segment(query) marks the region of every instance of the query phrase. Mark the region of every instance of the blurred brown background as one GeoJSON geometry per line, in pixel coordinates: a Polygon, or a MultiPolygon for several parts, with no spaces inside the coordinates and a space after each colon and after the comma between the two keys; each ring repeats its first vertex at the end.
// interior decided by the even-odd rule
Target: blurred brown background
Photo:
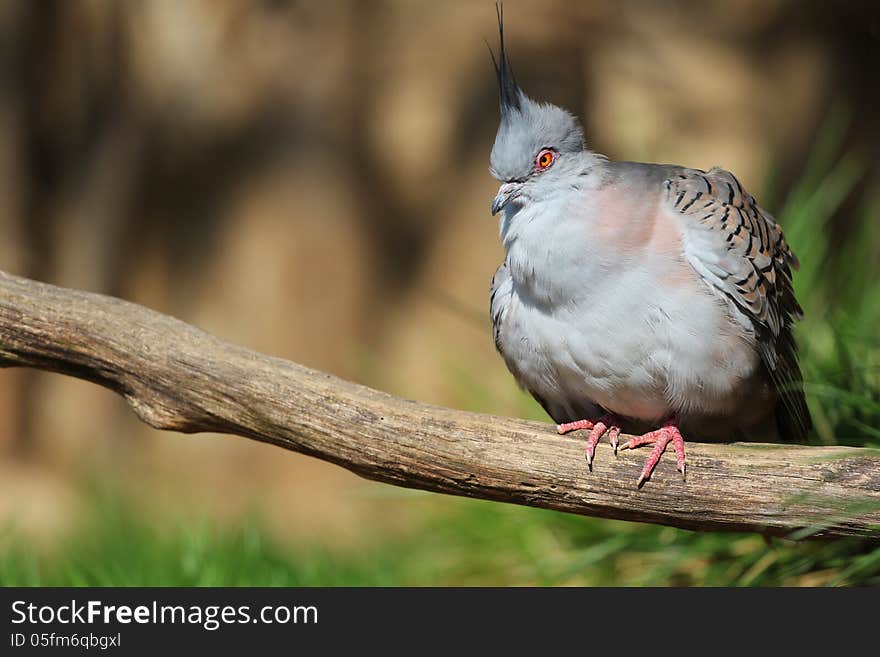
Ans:
{"type": "MultiPolygon", "coordinates": [[[[489,280],[502,256],[489,206],[497,185],[486,169],[498,117],[494,75],[483,39],[496,44],[493,2],[162,0],[1,1],[0,6],[0,269],[49,282],[117,295],[169,313],[230,340],[398,394],[440,404],[510,414],[523,413],[523,399],[493,349],[487,314],[489,280]]],[[[854,111],[849,139],[880,153],[878,3],[715,0],[696,2],[519,2],[505,1],[509,47],[518,80],[529,95],[567,106],[583,117],[590,147],[615,158],[730,167],[756,195],[773,180],[772,212],[800,171],[816,130],[833,103],[843,101],[854,111]]],[[[141,426],[118,397],[89,383],[23,370],[0,370],[0,519],[40,533],[63,527],[82,505],[82,482],[98,476],[122,482],[158,509],[209,511],[225,519],[258,509],[279,533],[331,544],[419,526],[386,496],[400,494],[326,464],[238,438],[165,434],[141,426]]],[[[846,231],[845,212],[836,230],[846,231]]]]}

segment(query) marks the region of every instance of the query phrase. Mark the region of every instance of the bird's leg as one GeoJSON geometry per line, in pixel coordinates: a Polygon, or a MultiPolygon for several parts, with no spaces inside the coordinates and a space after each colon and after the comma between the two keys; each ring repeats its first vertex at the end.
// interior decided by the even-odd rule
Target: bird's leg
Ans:
{"type": "Polygon", "coordinates": [[[674,418],[669,418],[660,429],[632,438],[620,446],[620,450],[636,448],[646,444],[654,444],[654,448],[647,461],[637,482],[637,486],[641,487],[649,478],[669,443],[672,442],[676,457],[677,467],[684,479],[686,471],[686,465],[684,445],[684,441],[676,422],[674,418]]]}
{"type": "Polygon", "coordinates": [[[575,430],[583,429],[587,430],[593,428],[594,422],[587,419],[584,419],[557,425],[557,430],[560,435],[568,433],[575,430]]]}
{"type": "Polygon", "coordinates": [[[618,450],[620,429],[618,418],[612,414],[607,414],[595,422],[586,419],[557,425],[558,434],[563,434],[580,429],[590,430],[586,446],[586,458],[588,466],[591,471],[596,446],[602,436],[607,433],[612,447],[616,456],[618,450]]]}

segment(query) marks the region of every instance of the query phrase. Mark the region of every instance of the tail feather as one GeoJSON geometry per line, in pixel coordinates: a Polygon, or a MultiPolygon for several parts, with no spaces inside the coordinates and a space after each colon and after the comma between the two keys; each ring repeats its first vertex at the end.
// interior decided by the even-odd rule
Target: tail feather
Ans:
{"type": "Polygon", "coordinates": [[[808,409],[803,389],[784,391],[780,393],[785,397],[785,401],[778,404],[775,411],[775,418],[781,439],[787,441],[804,441],[813,426],[811,415],[808,409]]]}

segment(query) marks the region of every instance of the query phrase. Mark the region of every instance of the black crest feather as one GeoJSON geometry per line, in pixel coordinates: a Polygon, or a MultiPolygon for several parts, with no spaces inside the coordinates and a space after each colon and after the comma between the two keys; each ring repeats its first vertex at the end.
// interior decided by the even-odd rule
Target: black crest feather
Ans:
{"type": "Polygon", "coordinates": [[[503,22],[503,7],[501,3],[496,3],[496,12],[498,20],[500,47],[498,60],[489,46],[490,55],[495,69],[499,87],[500,105],[502,115],[514,110],[521,110],[520,97],[521,92],[515,79],[506,54],[504,39],[503,22]]]}

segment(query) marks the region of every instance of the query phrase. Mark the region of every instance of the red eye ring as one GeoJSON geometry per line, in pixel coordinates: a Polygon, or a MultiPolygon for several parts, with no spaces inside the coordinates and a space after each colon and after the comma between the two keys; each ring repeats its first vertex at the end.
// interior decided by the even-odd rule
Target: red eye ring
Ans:
{"type": "Polygon", "coordinates": [[[538,153],[535,159],[534,168],[536,172],[541,172],[546,170],[555,162],[557,154],[551,149],[545,148],[538,153]]]}

